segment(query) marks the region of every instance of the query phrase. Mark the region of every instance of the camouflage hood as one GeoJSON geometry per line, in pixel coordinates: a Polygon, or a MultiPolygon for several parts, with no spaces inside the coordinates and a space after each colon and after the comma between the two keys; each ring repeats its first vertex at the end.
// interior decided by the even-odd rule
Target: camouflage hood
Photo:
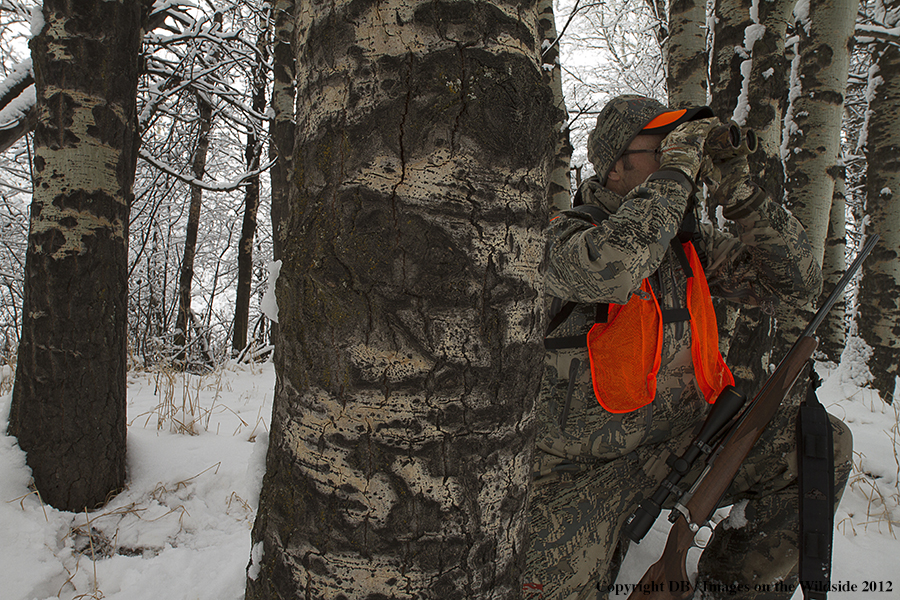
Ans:
{"type": "Polygon", "coordinates": [[[636,136],[641,133],[654,134],[666,134],[682,123],[696,119],[714,116],[710,108],[704,106],[676,111],[671,110],[661,103],[653,99],[636,95],[624,95],[615,98],[606,104],[598,116],[596,127],[589,135],[587,147],[588,156],[601,183],[605,183],[606,178],[611,168],[636,136]],[[672,115],[672,119],[666,119],[663,125],[644,130],[657,117],[668,113],[672,115]]]}

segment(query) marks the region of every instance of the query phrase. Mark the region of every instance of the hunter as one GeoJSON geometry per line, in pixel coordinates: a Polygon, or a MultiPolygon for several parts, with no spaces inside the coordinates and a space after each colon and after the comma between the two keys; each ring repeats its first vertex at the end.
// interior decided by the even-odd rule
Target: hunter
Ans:
{"type": "MultiPolygon", "coordinates": [[[[549,223],[546,289],[552,300],[544,377],[538,411],[539,420],[524,597],[560,600],[607,598],[625,551],[622,526],[639,502],[654,491],[669,471],[666,458],[685,449],[721,388],[734,381],[720,353],[710,295],[773,312],[780,306],[805,304],[819,292],[823,280],[803,227],[750,178],[746,155],[722,161],[707,201],[719,207],[722,215],[736,224],[739,235],[732,236],[699,219],[696,182],[710,164],[703,161],[707,133],[719,122],[707,106],[673,111],[649,97],[621,96],[605,105],[588,140],[588,157],[596,172],[578,189],[573,210],[564,211],[549,223]]],[[[790,599],[797,582],[797,534],[798,510],[794,407],[780,410],[735,478],[726,501],[735,505],[700,558],[695,598],[790,599]]],[[[851,435],[841,420],[830,417],[834,440],[835,494],[839,499],[851,467],[851,435]]]]}

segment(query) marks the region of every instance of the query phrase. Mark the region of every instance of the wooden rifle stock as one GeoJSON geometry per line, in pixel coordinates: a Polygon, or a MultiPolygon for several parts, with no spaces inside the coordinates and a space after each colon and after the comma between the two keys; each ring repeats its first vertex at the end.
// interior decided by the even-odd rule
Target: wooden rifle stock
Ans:
{"type": "Polygon", "coordinates": [[[670,529],[666,545],[659,560],[648,568],[641,580],[629,596],[629,600],[683,600],[693,593],[686,568],[687,551],[692,547],[697,529],[709,521],[731,484],[739,469],[816,349],[818,343],[813,334],[880,237],[875,235],[866,243],[800,337],[780,363],[750,404],[746,407],[710,457],[706,468],[700,475],[694,486],[678,504],[681,513],[670,529]]]}
{"type": "Polygon", "coordinates": [[[655,594],[648,596],[656,600],[681,600],[690,596],[694,590],[690,585],[685,563],[688,551],[693,544],[695,532],[691,527],[704,525],[714,513],[742,464],[817,347],[817,340],[806,335],[797,342],[735,425],[712,458],[711,467],[701,477],[684,506],[691,519],[690,525],[683,514],[676,520],[671,529],[661,558],[646,571],[638,587],[629,595],[629,600],[648,597],[639,590],[654,590],[655,594]]]}

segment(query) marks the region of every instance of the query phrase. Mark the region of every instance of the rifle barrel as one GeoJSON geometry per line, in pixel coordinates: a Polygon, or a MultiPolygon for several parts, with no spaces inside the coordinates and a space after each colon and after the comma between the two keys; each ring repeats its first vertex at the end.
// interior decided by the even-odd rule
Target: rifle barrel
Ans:
{"type": "Polygon", "coordinates": [[[835,287],[819,309],[801,337],[811,336],[822,322],[829,311],[838,300],[846,287],[854,276],[859,267],[880,239],[879,234],[873,234],[866,242],[857,254],[855,258],[835,287]]]}

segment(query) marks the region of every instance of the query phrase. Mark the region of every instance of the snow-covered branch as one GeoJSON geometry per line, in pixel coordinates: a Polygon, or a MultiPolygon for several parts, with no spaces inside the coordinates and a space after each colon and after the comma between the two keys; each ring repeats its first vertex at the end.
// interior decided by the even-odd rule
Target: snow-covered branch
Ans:
{"type": "Polygon", "coordinates": [[[857,23],[855,30],[855,38],[858,44],[869,44],[877,42],[886,42],[895,45],[900,45],[900,26],[888,27],[879,25],[863,24],[857,23]]]}
{"type": "Polygon", "coordinates": [[[266,171],[275,163],[274,158],[261,168],[245,172],[241,174],[236,178],[230,181],[221,182],[209,181],[204,181],[181,173],[177,169],[154,157],[144,149],[140,149],[139,155],[143,160],[169,175],[191,185],[196,186],[204,190],[216,192],[226,192],[235,190],[246,184],[252,178],[266,171]]]}
{"type": "Polygon", "coordinates": [[[0,152],[5,151],[30,129],[31,125],[30,119],[35,102],[35,91],[32,74],[32,63],[30,58],[13,67],[8,77],[0,83],[0,152]]]}

